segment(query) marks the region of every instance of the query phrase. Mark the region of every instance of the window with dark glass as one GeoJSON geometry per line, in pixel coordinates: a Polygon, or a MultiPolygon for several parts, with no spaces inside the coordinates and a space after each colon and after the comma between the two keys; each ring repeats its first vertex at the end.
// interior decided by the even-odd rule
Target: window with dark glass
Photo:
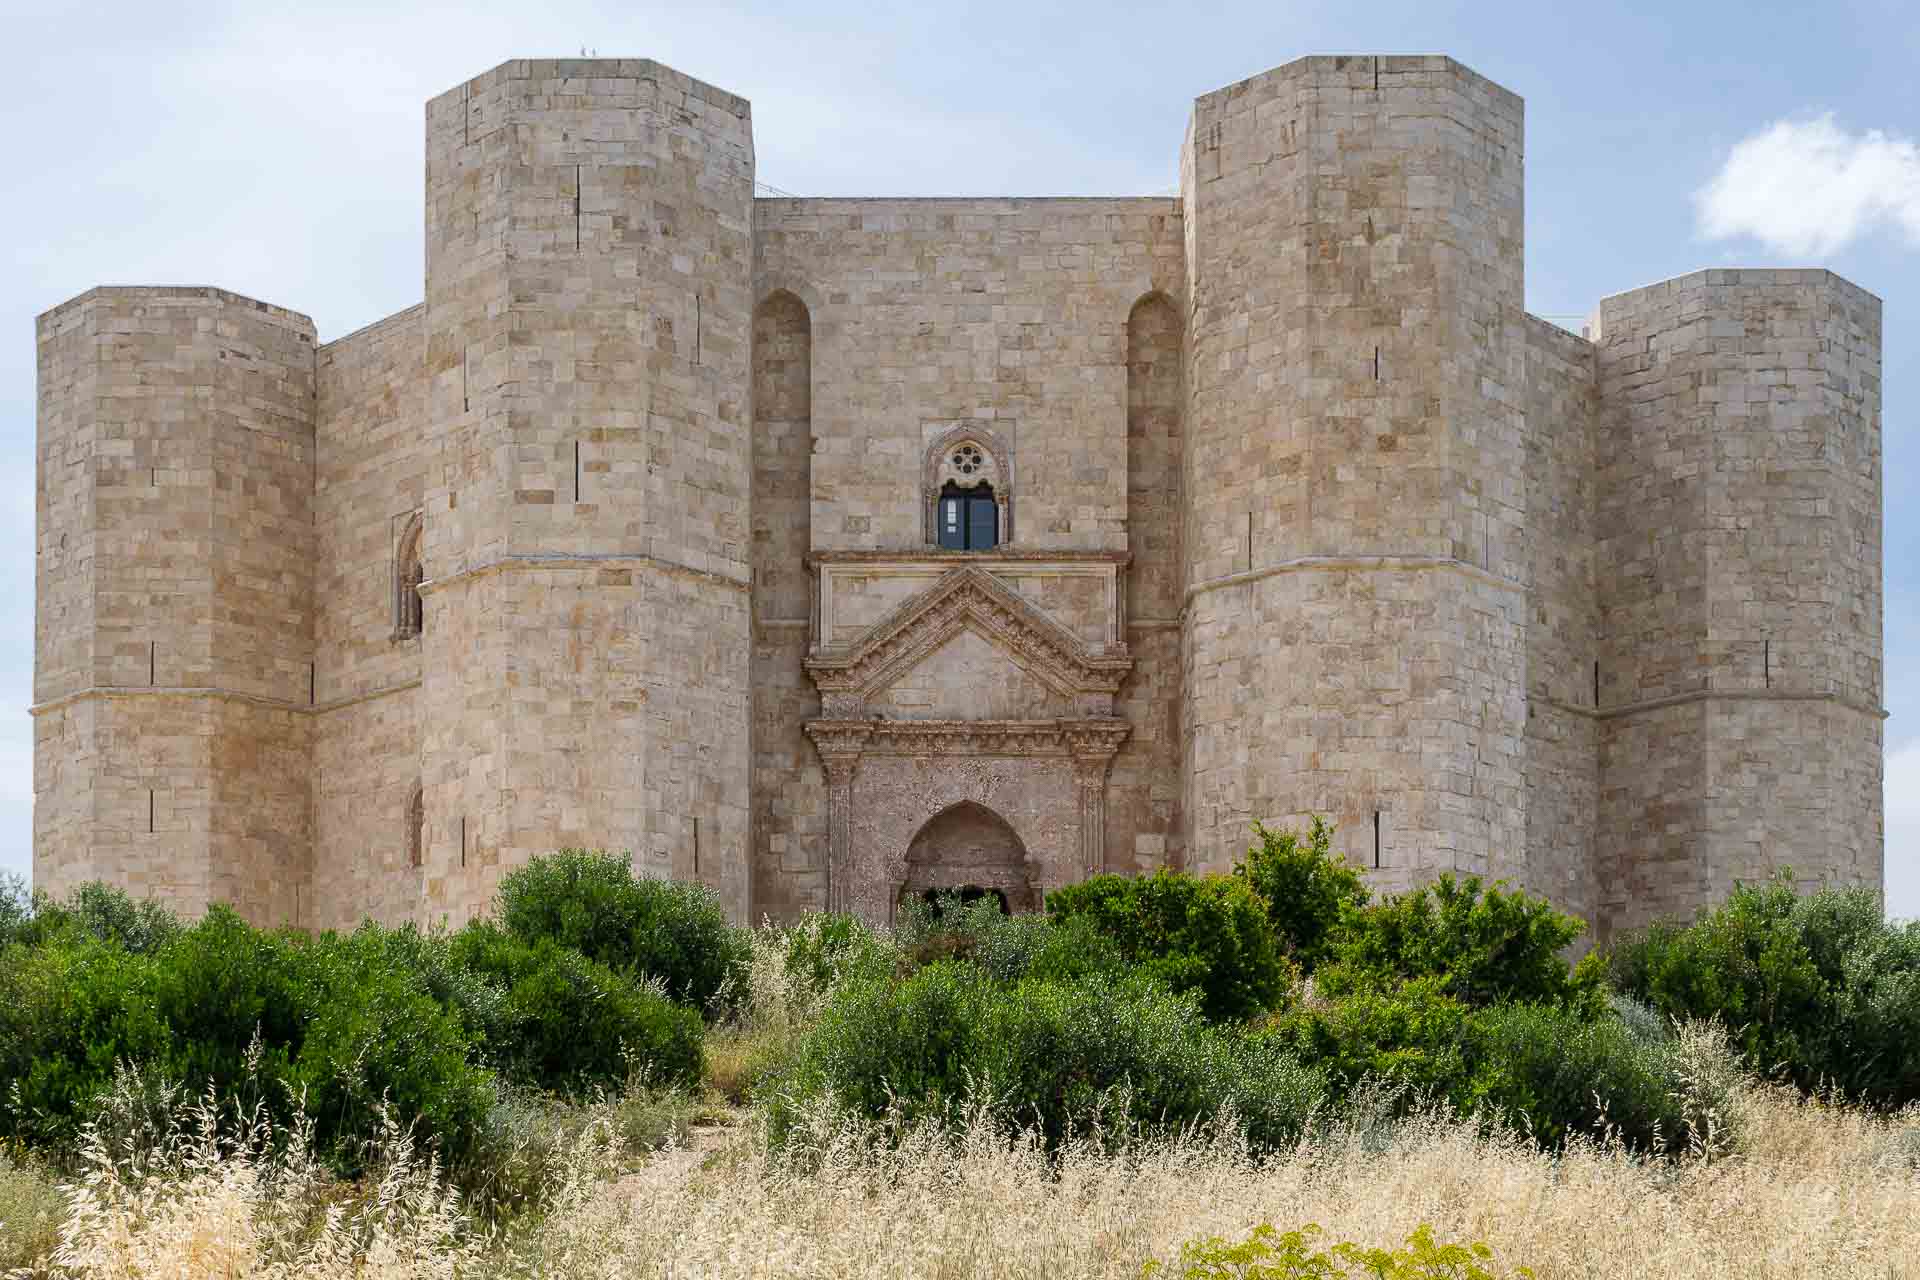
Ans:
{"type": "Polygon", "coordinates": [[[983,483],[971,489],[963,489],[949,481],[940,496],[938,512],[938,543],[943,548],[961,550],[986,550],[997,545],[998,511],[991,486],[983,483]]]}

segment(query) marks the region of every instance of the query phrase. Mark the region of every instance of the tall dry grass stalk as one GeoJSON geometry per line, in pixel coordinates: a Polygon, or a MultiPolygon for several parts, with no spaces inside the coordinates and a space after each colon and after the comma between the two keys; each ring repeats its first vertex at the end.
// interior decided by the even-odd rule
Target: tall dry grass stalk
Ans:
{"type": "Polygon", "coordinates": [[[608,1180],[603,1135],[588,1135],[556,1171],[545,1214],[499,1234],[474,1232],[426,1163],[394,1131],[382,1176],[344,1202],[296,1142],[275,1156],[257,1136],[219,1136],[205,1108],[148,1168],[124,1172],[100,1149],[67,1219],[59,1262],[73,1276],[454,1277],[889,1277],[1137,1277],[1148,1258],[1174,1262],[1184,1241],[1215,1235],[1237,1240],[1262,1221],[1286,1229],[1317,1222],[1330,1239],[1396,1245],[1426,1222],[1441,1240],[1485,1240],[1502,1267],[1526,1265],[1542,1280],[1660,1277],[1920,1278],[1920,1114],[1881,1118],[1747,1086],[1716,1121],[1731,1143],[1676,1161],[1647,1160],[1600,1141],[1545,1155],[1517,1135],[1485,1136],[1472,1125],[1432,1115],[1390,1122],[1381,1108],[1359,1107],[1286,1156],[1255,1163],[1232,1137],[1186,1138],[1111,1155],[1087,1141],[1054,1159],[980,1121],[948,1134],[918,1129],[891,1146],[822,1110],[787,1155],[771,1155],[752,1123],[702,1164],[672,1148],[629,1177],[608,1180]]]}
{"type": "Polygon", "coordinates": [[[1890,1120],[1751,1089],[1737,1101],[1738,1153],[1666,1162],[1635,1157],[1614,1143],[1583,1143],[1546,1155],[1517,1135],[1485,1137],[1472,1126],[1432,1115],[1389,1124],[1356,1117],[1285,1157],[1255,1164],[1233,1140],[1173,1142],[1114,1157],[1082,1144],[1053,1164],[1032,1145],[1012,1148],[986,1124],[971,1126],[956,1144],[924,1130],[888,1151],[823,1117],[812,1130],[806,1160],[770,1160],[749,1136],[693,1176],[639,1176],[585,1195],[549,1221],[527,1263],[543,1274],[578,1278],[647,1275],[719,1277],[1137,1277],[1148,1258],[1174,1262],[1184,1241],[1214,1235],[1237,1239],[1263,1221],[1285,1229],[1318,1222],[1330,1238],[1383,1246],[1401,1243],[1423,1222],[1441,1239],[1484,1240],[1503,1266],[1526,1265],[1542,1280],[1660,1277],[1734,1278],[1920,1277],[1920,1114],[1890,1120]]]}

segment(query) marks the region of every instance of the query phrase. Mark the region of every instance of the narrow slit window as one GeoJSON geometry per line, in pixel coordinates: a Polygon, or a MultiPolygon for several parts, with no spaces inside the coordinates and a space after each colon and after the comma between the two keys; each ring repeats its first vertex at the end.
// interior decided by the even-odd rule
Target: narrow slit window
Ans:
{"type": "Polygon", "coordinates": [[[395,638],[406,639],[420,636],[424,629],[424,604],[422,589],[425,578],[423,559],[423,527],[416,522],[401,540],[396,568],[395,638]]]}
{"type": "Polygon", "coordinates": [[[417,787],[412,791],[409,801],[407,815],[407,842],[409,867],[420,868],[424,861],[424,828],[425,816],[423,790],[417,787]]]}

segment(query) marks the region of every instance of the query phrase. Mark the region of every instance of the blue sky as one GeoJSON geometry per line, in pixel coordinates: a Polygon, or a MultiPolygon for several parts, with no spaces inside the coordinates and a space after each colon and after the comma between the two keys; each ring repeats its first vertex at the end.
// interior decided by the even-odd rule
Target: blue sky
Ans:
{"type": "Polygon", "coordinates": [[[0,291],[12,336],[0,345],[0,599],[0,815],[0,870],[26,871],[30,860],[34,397],[33,315],[97,283],[215,284],[311,314],[325,341],[421,299],[423,101],[512,56],[649,56],[752,99],[761,180],[806,195],[1138,194],[1173,188],[1181,133],[1193,97],[1307,53],[1447,52],[1525,97],[1527,114],[1527,291],[1530,310],[1572,320],[1607,294],[1711,265],[1826,265],[1886,300],[1884,408],[1889,910],[1920,917],[1920,468],[1910,423],[1920,402],[1920,11],[1907,0],[1746,3],[1374,3],[853,5],[587,4],[556,0],[511,5],[47,4],[0,0],[0,23],[15,50],[0,98],[0,129],[16,154],[0,216],[0,291]]]}

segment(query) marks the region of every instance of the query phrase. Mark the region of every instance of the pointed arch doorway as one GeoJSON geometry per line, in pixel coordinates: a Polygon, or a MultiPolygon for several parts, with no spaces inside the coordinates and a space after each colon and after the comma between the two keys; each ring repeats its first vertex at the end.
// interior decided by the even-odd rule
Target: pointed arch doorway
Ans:
{"type": "Polygon", "coordinates": [[[1037,897],[1026,849],[1012,827],[990,808],[972,801],[962,801],[930,817],[910,841],[905,861],[906,877],[898,891],[898,900],[950,891],[995,898],[1010,913],[1036,910],[1037,897]]]}

